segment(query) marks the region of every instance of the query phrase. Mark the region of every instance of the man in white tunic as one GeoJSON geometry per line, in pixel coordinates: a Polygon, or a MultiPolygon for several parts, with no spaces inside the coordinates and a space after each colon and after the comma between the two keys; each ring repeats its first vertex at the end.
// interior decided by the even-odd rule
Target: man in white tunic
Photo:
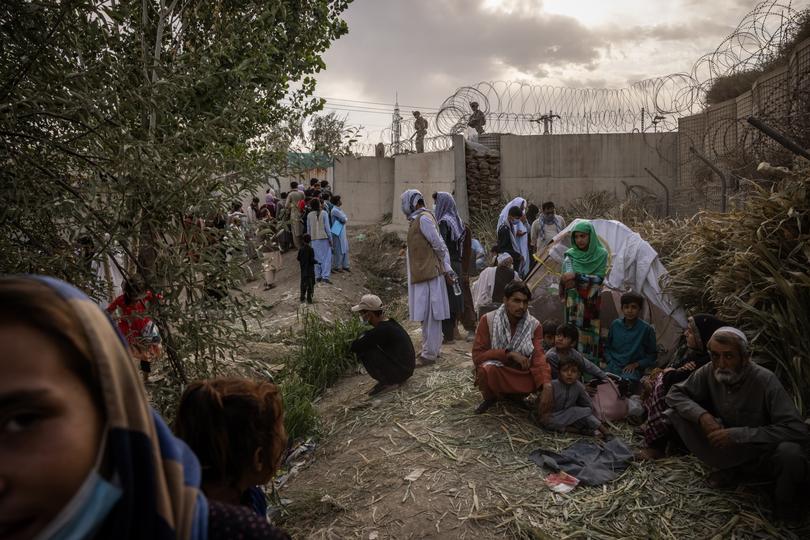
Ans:
{"type": "Polygon", "coordinates": [[[410,222],[407,238],[407,261],[409,308],[410,320],[422,322],[422,349],[417,361],[417,366],[434,364],[439,354],[443,338],[441,321],[450,318],[447,288],[456,278],[451,266],[448,250],[440,235],[436,221],[431,212],[427,210],[421,193],[417,190],[408,190],[401,195],[402,211],[410,222]]]}

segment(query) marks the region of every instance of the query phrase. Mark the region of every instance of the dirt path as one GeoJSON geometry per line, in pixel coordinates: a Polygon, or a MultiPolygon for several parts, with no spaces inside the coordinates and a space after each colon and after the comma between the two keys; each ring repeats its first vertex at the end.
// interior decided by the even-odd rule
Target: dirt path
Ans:
{"type": "MultiPolygon", "coordinates": [[[[344,539],[423,538],[644,538],[801,538],[810,536],[810,528],[792,532],[778,529],[767,520],[766,500],[750,491],[718,492],[706,489],[701,465],[691,457],[667,459],[654,464],[634,464],[612,483],[596,488],[579,487],[569,495],[553,494],[544,484],[545,473],[527,458],[537,448],[562,450],[576,439],[545,432],[532,425],[525,410],[501,403],[480,417],[472,413],[481,396],[472,384],[470,343],[458,342],[444,346],[438,366],[419,369],[400,389],[370,399],[366,394],[374,382],[359,370],[343,378],[317,402],[322,428],[316,451],[300,462],[299,472],[279,491],[287,509],[280,522],[296,538],[344,539]]],[[[380,275],[369,275],[359,265],[355,250],[352,255],[353,273],[334,275],[333,285],[317,285],[313,309],[328,320],[349,315],[348,308],[365,292],[367,284],[380,284],[380,275]]],[[[298,266],[293,252],[286,254],[276,290],[256,292],[271,305],[267,320],[275,329],[295,324],[298,310],[298,266]]],[[[623,440],[635,444],[631,428],[622,424],[613,427],[623,440]]],[[[418,347],[420,340],[418,327],[413,323],[405,323],[418,347]]],[[[391,249],[378,257],[396,263],[397,251],[391,249]]]]}

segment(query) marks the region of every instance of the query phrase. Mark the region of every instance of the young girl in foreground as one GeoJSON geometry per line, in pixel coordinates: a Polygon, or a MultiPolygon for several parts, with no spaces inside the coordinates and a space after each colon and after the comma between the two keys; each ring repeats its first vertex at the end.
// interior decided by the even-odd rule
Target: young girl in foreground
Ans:
{"type": "Polygon", "coordinates": [[[202,468],[202,489],[209,498],[230,504],[246,506],[264,519],[267,507],[264,494],[258,486],[268,483],[277,471],[287,440],[283,419],[281,394],[274,383],[237,378],[221,378],[191,383],[182,395],[175,423],[175,433],[187,443],[199,458],[202,468]]]}

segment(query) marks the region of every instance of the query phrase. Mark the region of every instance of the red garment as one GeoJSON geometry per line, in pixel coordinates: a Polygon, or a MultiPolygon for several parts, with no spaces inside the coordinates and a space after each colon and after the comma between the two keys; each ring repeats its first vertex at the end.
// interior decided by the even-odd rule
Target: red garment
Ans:
{"type": "MultiPolygon", "coordinates": [[[[491,349],[491,343],[490,332],[486,316],[480,319],[476,332],[472,353],[473,362],[475,366],[475,383],[481,391],[484,399],[499,399],[509,394],[529,394],[541,388],[543,384],[551,383],[551,370],[545,358],[545,354],[542,346],[543,336],[542,325],[538,325],[532,336],[534,350],[530,360],[530,366],[528,371],[516,367],[510,366],[506,351],[502,349],[491,349]],[[496,360],[502,362],[504,366],[482,365],[489,360],[496,360]]],[[[516,325],[509,329],[514,335],[516,325]]]]}
{"type": "Polygon", "coordinates": [[[126,304],[124,295],[123,294],[118,297],[107,307],[107,311],[112,314],[117,321],[118,328],[129,344],[132,346],[140,345],[139,339],[147,326],[153,320],[149,317],[138,315],[147,312],[146,304],[160,298],[160,295],[153,295],[151,291],[147,291],[143,298],[137,300],[131,304],[126,304]]]}

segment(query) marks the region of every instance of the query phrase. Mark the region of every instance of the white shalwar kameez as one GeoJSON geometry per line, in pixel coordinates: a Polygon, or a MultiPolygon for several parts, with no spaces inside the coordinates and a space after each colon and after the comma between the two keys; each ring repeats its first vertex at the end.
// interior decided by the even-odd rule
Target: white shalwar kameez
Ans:
{"type": "MultiPolygon", "coordinates": [[[[409,314],[410,320],[422,322],[422,343],[421,356],[428,360],[436,360],[439,355],[443,338],[441,321],[450,318],[450,312],[448,300],[447,285],[443,274],[427,281],[418,283],[411,283],[410,261],[406,251],[408,282],[409,314]]],[[[419,220],[420,230],[442,262],[445,272],[453,272],[450,263],[449,252],[433,220],[426,216],[424,210],[415,213],[411,218],[419,220]]]]}

